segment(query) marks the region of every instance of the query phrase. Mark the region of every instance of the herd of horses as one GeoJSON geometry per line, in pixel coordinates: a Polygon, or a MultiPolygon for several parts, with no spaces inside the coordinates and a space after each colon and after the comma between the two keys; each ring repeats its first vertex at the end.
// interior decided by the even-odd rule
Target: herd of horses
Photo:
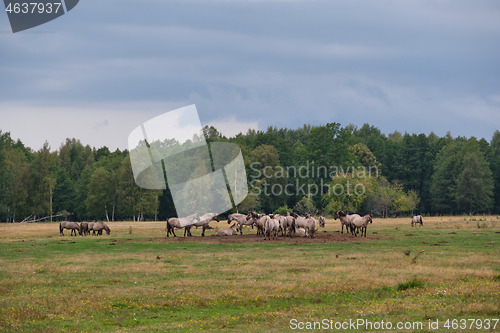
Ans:
{"type": "Polygon", "coordinates": [[[71,235],[77,235],[77,231],[80,236],[84,235],[90,235],[90,232],[92,232],[92,235],[102,235],[102,231],[104,230],[108,236],[111,233],[110,228],[103,222],[81,222],[80,224],[73,222],[64,221],[59,223],[60,235],[64,236],[63,229],[67,229],[71,230],[71,235]]]}
{"type": "MultiPolygon", "coordinates": [[[[325,219],[322,215],[317,220],[309,214],[302,216],[292,212],[288,212],[287,215],[271,214],[259,214],[253,211],[246,214],[233,213],[229,215],[227,222],[229,224],[234,223],[228,228],[217,229],[216,236],[232,236],[238,233],[243,234],[243,226],[248,226],[257,229],[257,235],[263,235],[266,240],[276,239],[278,235],[292,237],[296,236],[313,238],[315,233],[319,227],[325,228],[325,219]]],[[[184,228],[184,237],[191,237],[191,227],[202,227],[202,232],[201,236],[205,236],[205,231],[213,228],[208,224],[212,221],[220,222],[219,215],[212,213],[208,213],[201,216],[194,214],[181,218],[174,217],[167,220],[166,229],[168,238],[171,234],[176,238],[175,230],[184,228]]],[[[370,213],[363,216],[356,214],[349,214],[343,211],[339,210],[334,213],[334,220],[339,219],[341,224],[341,233],[344,233],[344,226],[347,232],[356,237],[359,233],[366,238],[368,224],[373,223],[373,217],[370,213]]],[[[71,235],[91,235],[102,235],[103,229],[108,236],[111,231],[107,225],[103,222],[82,222],[80,223],[64,221],[59,224],[60,235],[64,235],[63,230],[67,229],[71,230],[71,235]]],[[[418,224],[423,225],[423,219],[421,215],[412,217],[411,224],[412,228],[418,224]]]]}

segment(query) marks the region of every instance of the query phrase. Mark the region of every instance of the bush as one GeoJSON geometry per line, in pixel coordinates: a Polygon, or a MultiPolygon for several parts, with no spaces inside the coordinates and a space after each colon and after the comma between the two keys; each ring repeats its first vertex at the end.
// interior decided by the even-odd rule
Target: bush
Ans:
{"type": "Polygon", "coordinates": [[[274,211],[274,214],[279,214],[285,216],[288,214],[286,213],[291,211],[287,205],[285,203],[285,205],[280,207],[274,211]]]}
{"type": "Polygon", "coordinates": [[[410,289],[419,288],[423,288],[425,284],[424,283],[422,280],[416,279],[415,278],[411,280],[406,282],[400,283],[397,286],[397,291],[402,291],[410,289]]]}

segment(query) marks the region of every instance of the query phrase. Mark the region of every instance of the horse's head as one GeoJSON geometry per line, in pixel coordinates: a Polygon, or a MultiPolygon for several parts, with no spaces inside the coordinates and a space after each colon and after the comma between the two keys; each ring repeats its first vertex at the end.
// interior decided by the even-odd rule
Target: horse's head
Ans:
{"type": "Polygon", "coordinates": [[[370,214],[365,215],[367,216],[369,223],[373,223],[372,218],[374,217],[372,216],[374,215],[370,214]]]}
{"type": "Polygon", "coordinates": [[[319,219],[319,223],[320,227],[324,228],[325,226],[325,219],[322,215],[319,219]]]}
{"type": "Polygon", "coordinates": [[[216,215],[212,217],[212,220],[214,220],[218,222],[220,222],[220,220],[219,215],[216,215]]]}

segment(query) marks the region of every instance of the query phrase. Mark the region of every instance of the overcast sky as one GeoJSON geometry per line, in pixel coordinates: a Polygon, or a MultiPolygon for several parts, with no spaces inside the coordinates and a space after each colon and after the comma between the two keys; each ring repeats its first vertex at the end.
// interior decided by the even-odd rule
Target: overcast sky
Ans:
{"type": "Polygon", "coordinates": [[[13,34],[5,12],[0,13],[0,131],[8,132],[36,150],[47,140],[53,149],[57,149],[66,137],[74,137],[94,147],[127,148],[127,135],[140,124],[167,111],[195,103],[202,123],[214,125],[228,135],[251,128],[265,129],[269,126],[296,128],[304,124],[319,125],[331,122],[361,126],[368,122],[387,134],[395,131],[444,135],[485,137],[489,142],[495,130],[500,129],[500,1],[421,0],[417,1],[249,0],[84,0],[62,17],[33,29],[13,34]]]}

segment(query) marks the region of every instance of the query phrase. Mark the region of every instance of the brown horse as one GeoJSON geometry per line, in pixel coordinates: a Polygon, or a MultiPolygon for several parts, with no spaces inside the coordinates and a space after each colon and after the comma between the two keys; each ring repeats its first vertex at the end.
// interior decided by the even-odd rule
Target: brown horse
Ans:
{"type": "Polygon", "coordinates": [[[87,235],[89,234],[88,225],[90,223],[86,222],[81,222],[80,224],[82,232],[83,235],[87,235]]]}
{"type": "Polygon", "coordinates": [[[63,231],[63,229],[69,229],[71,230],[71,234],[72,236],[74,232],[75,237],[77,235],[76,233],[78,230],[79,235],[83,235],[82,234],[81,226],[74,222],[63,221],[59,223],[59,225],[60,235],[64,236],[63,231]]]}

